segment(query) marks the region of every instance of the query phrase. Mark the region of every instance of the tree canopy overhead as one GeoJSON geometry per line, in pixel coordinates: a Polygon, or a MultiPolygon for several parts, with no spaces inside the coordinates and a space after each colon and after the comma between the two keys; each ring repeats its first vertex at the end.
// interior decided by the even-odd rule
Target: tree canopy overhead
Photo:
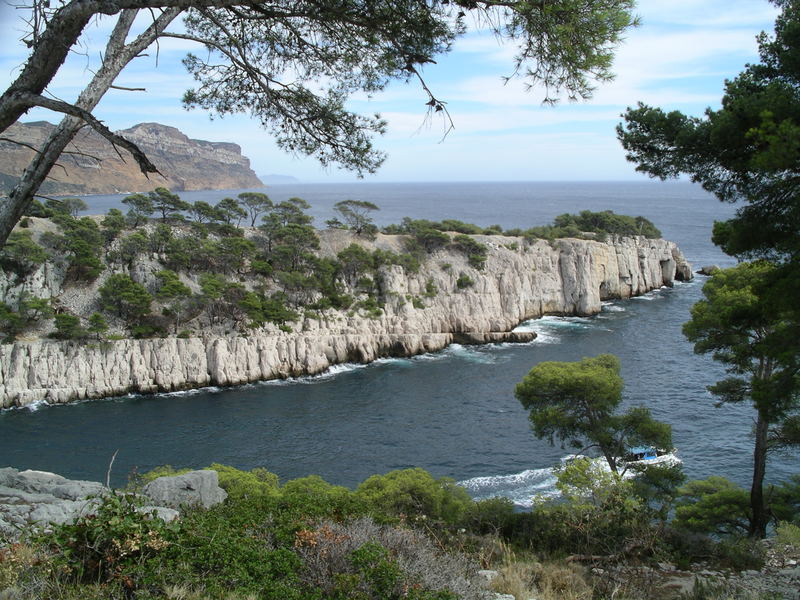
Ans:
{"type": "Polygon", "coordinates": [[[703,117],[688,116],[678,111],[669,112],[642,104],[623,114],[625,122],[618,127],[618,136],[631,161],[637,163],[637,170],[662,179],[673,178],[685,173],[723,201],[746,201],[734,218],[714,227],[714,241],[728,254],[749,258],[797,259],[800,248],[800,123],[800,0],[770,0],[781,8],[773,36],[763,33],[758,37],[760,62],[747,66],[735,79],[726,82],[720,110],[707,109],[703,117]]]}
{"type": "Polygon", "coordinates": [[[624,30],[636,22],[632,14],[634,0],[551,0],[536,3],[511,0],[282,0],[261,1],[225,0],[119,0],[112,3],[99,0],[31,0],[27,32],[23,40],[31,51],[19,74],[0,98],[0,134],[35,106],[67,115],[40,150],[0,209],[0,243],[4,241],[58,158],[80,128],[88,125],[123,150],[131,153],[144,174],[158,170],[134,144],[110,131],[92,112],[125,66],[161,38],[170,37],[196,42],[201,50],[186,57],[184,63],[198,84],[184,95],[184,105],[208,110],[212,115],[249,114],[274,136],[279,146],[290,152],[312,156],[325,165],[338,165],[361,174],[376,170],[385,157],[373,146],[372,135],[384,132],[385,122],[377,115],[365,116],[350,111],[345,104],[353,92],[377,93],[392,80],[419,80],[429,112],[447,114],[445,102],[436,97],[421,78],[419,67],[435,61],[473,23],[493,29],[499,38],[511,41],[517,49],[511,72],[534,84],[544,84],[548,103],[563,94],[572,99],[590,97],[595,81],[610,80],[612,53],[624,30]],[[104,51],[102,64],[75,101],[69,102],[47,96],[47,88],[91,21],[103,15],[117,19],[104,51]],[[138,35],[132,36],[134,21],[140,12],[149,16],[149,25],[138,35]],[[183,27],[173,24],[182,14],[183,27]]]}

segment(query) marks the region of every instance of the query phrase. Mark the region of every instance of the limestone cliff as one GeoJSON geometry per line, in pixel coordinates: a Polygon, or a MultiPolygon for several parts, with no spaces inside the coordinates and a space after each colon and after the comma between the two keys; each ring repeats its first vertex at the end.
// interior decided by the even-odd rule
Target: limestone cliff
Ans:
{"type": "MultiPolygon", "coordinates": [[[[227,385],[320,372],[337,363],[350,361],[367,362],[382,356],[402,356],[438,350],[455,341],[475,343],[506,340],[523,341],[530,338],[508,334],[519,322],[547,314],[590,315],[600,311],[602,300],[635,296],[691,276],[691,269],[673,242],[642,238],[613,238],[606,242],[572,239],[518,243],[521,239],[498,236],[474,236],[489,247],[485,270],[471,269],[464,255],[450,249],[436,251],[417,273],[408,273],[398,266],[382,267],[386,303],[379,317],[330,310],[301,318],[289,333],[268,325],[242,337],[207,333],[201,337],[111,341],[93,344],[44,340],[22,341],[0,346],[0,403],[3,407],[22,406],[41,400],[54,403],[135,392],[169,391],[212,385],[227,385]],[[458,285],[458,277],[465,273],[475,284],[466,287],[458,285]],[[425,295],[432,282],[438,292],[425,295]]],[[[58,275],[44,269],[28,283],[31,292],[41,296],[57,296],[58,275]]],[[[328,231],[320,233],[323,253],[335,254],[354,240],[347,231],[328,231]]],[[[373,247],[392,247],[398,236],[379,235],[375,242],[363,242],[373,247]]],[[[0,281],[2,294],[20,293],[0,281]]]]}
{"type": "MultiPolygon", "coordinates": [[[[149,179],[140,172],[134,160],[123,150],[119,156],[111,144],[92,130],[86,129],[79,133],[61,157],[40,191],[47,194],[106,194],[148,191],[160,186],[176,191],[188,190],[257,188],[264,186],[250,167],[249,160],[241,154],[241,148],[235,144],[190,139],[177,129],[155,123],[143,123],[117,133],[138,145],[158,168],[163,175],[151,174],[149,179]]],[[[10,189],[34,155],[32,148],[0,140],[0,194],[10,189]]],[[[47,121],[12,125],[4,136],[36,148],[40,147],[55,127],[47,121]]]]}

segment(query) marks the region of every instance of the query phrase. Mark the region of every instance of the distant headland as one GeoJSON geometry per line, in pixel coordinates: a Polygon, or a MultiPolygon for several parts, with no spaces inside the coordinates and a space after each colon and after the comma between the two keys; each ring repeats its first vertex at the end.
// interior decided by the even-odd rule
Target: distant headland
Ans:
{"type": "MultiPolygon", "coordinates": [[[[58,195],[108,194],[148,191],[160,186],[176,191],[212,189],[237,189],[260,188],[264,185],[251,168],[249,159],[242,155],[240,146],[232,143],[207,141],[191,139],[176,128],[156,123],[142,123],[116,133],[138,145],[158,168],[161,174],[151,174],[149,179],[142,174],[136,162],[123,150],[119,155],[110,143],[92,130],[86,129],[79,133],[59,160],[60,167],[53,170],[40,189],[40,193],[58,195]]],[[[55,126],[47,121],[13,124],[4,134],[10,141],[0,141],[0,195],[7,193],[16,182],[34,154],[34,148],[39,148],[55,126]]]]}

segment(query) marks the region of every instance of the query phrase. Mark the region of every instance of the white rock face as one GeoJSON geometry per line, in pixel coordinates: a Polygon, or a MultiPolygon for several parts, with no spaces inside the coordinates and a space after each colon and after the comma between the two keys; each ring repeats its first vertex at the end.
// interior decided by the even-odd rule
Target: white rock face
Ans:
{"type": "MultiPolygon", "coordinates": [[[[293,333],[283,332],[272,326],[253,331],[248,337],[212,335],[186,339],[125,340],[88,344],[40,340],[0,345],[0,407],[23,406],[40,401],[58,403],[137,392],[171,391],[213,385],[224,385],[318,373],[341,362],[368,362],[383,356],[405,356],[439,350],[456,341],[461,343],[515,339],[504,336],[522,321],[547,314],[588,315],[600,312],[602,300],[633,297],[682,279],[691,279],[691,269],[674,243],[659,239],[618,238],[605,242],[571,239],[529,244],[501,236],[473,236],[490,248],[484,271],[471,268],[462,254],[452,250],[437,251],[416,274],[407,274],[399,265],[384,268],[385,312],[378,318],[333,311],[293,324],[293,333]],[[475,284],[461,289],[456,283],[460,275],[466,274],[475,284]],[[437,290],[434,297],[424,295],[431,282],[437,290]]],[[[329,236],[322,244],[335,254],[352,241],[329,236]]],[[[31,292],[41,296],[55,295],[45,278],[40,278],[31,292]]]]}

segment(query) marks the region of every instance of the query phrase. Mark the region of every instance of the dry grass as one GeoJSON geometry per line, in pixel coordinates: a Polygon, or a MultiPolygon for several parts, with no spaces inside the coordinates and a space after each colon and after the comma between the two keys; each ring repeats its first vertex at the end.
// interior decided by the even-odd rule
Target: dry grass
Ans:
{"type": "Polygon", "coordinates": [[[592,600],[593,590],[582,567],[561,562],[540,563],[532,558],[519,559],[511,548],[504,545],[504,554],[501,566],[497,569],[499,575],[490,583],[493,592],[513,595],[516,600],[528,600],[532,598],[539,600],[592,600]]]}
{"type": "MultiPolygon", "coordinates": [[[[209,596],[205,595],[203,591],[194,590],[185,586],[174,585],[168,586],[164,589],[164,596],[165,600],[209,600],[209,596]]],[[[244,596],[236,594],[229,594],[225,600],[258,600],[255,594],[249,594],[244,596]]]]}

